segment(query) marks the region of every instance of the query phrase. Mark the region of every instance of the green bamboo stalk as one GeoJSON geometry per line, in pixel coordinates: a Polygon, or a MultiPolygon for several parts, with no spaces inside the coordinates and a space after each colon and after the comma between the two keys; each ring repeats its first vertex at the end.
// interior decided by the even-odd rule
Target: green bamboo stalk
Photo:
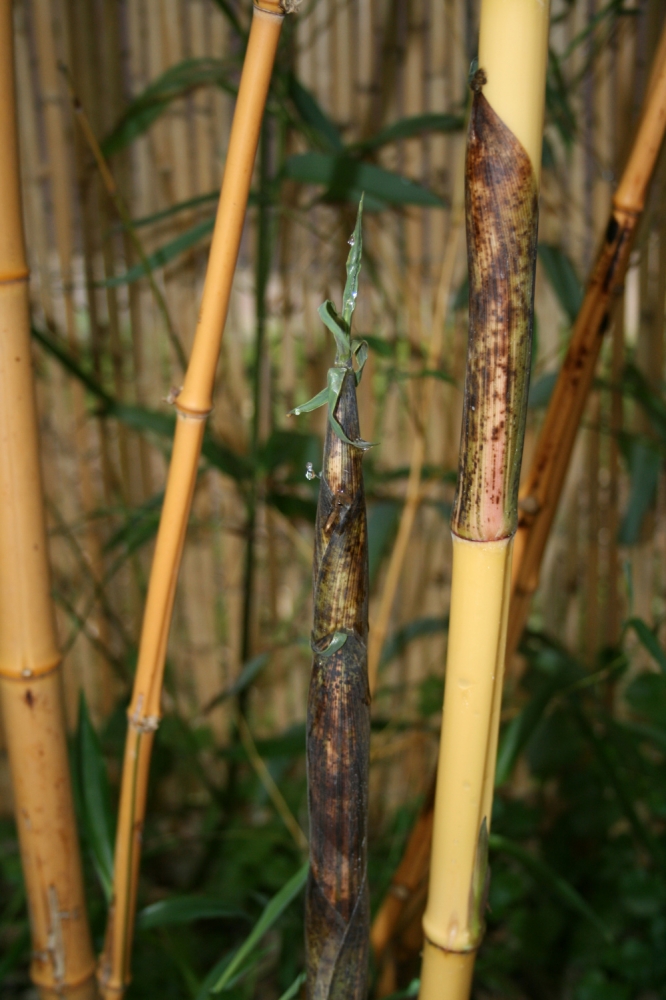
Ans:
{"type": "Polygon", "coordinates": [[[367,980],[370,913],[367,874],[367,817],[370,729],[370,702],[367,668],[368,606],[368,567],[367,526],[361,457],[370,444],[360,439],[356,392],[367,350],[363,342],[352,341],[350,331],[361,263],[361,202],[348,258],[342,317],[328,301],[318,311],[338,345],[334,366],[329,370],[327,389],[293,412],[300,413],[328,403],[329,413],[315,531],[314,580],[313,665],[308,702],[307,735],[308,796],[310,820],[310,869],[306,900],[307,997],[311,1000],[360,1000],[367,995],[367,980]]]}

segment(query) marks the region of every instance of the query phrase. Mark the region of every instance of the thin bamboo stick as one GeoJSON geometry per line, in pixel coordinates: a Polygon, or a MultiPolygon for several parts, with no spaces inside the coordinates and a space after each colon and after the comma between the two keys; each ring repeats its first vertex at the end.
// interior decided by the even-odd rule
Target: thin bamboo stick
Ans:
{"type": "Polygon", "coordinates": [[[20,848],[29,904],[33,951],[31,975],[42,997],[94,998],[95,992],[93,955],[86,914],[80,856],[72,799],[61,693],[61,658],[57,648],[50,587],[30,349],[30,313],[27,266],[22,225],[14,83],[12,4],[3,0],[0,4],[0,134],[3,138],[0,166],[0,436],[0,502],[0,686],[5,731],[12,773],[20,848]]]}
{"type": "Polygon", "coordinates": [[[194,488],[205,422],[212,406],[212,393],[261,124],[284,12],[276,0],[265,0],[255,7],[232,129],[198,324],[183,388],[175,400],[178,418],[168,479],[148,591],[133,696],[128,710],[129,724],[123,769],[114,872],[114,896],[99,973],[102,994],[107,998],[122,996],[129,980],[131,947],[137,888],[141,833],[144,821],[149,763],[155,732],[159,723],[162,680],[177,578],[194,488]]]}
{"type": "Polygon", "coordinates": [[[421,1000],[463,1000],[469,995],[476,953],[483,937],[488,875],[488,844],[502,688],[513,536],[517,526],[517,494],[526,415],[536,256],[537,207],[543,125],[549,6],[529,0],[482,0],[478,70],[473,82],[474,95],[468,136],[466,205],[470,286],[470,326],[458,487],[452,516],[453,571],[443,721],[436,786],[429,893],[423,924],[425,937],[420,993],[421,1000]]]}

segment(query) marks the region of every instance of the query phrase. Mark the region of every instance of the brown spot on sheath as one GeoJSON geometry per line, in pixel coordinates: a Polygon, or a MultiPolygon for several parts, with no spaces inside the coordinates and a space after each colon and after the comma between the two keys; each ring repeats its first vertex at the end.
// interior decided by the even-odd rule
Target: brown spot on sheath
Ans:
{"type": "Polygon", "coordinates": [[[480,69],[471,85],[474,93],[469,129],[466,169],[466,212],[469,274],[469,336],[458,484],[452,518],[453,532],[471,540],[492,540],[510,536],[517,526],[517,494],[525,426],[531,347],[538,208],[536,181],[530,159],[522,145],[494,111],[478,87],[480,69]]]}
{"type": "Polygon", "coordinates": [[[35,699],[30,689],[28,689],[25,694],[25,701],[29,708],[32,709],[34,705],[35,699]]]}

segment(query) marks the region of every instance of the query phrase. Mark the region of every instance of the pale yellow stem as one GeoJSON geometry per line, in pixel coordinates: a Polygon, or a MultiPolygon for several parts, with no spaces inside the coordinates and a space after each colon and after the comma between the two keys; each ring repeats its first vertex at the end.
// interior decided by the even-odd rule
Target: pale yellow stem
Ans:
{"type": "Polygon", "coordinates": [[[544,113],[544,100],[548,45],[549,15],[550,0],[482,0],[479,45],[479,67],[485,71],[487,79],[483,92],[489,104],[521,143],[529,156],[533,166],[538,184],[540,179],[544,113]]]}
{"type": "Polygon", "coordinates": [[[454,586],[451,601],[443,722],[439,758],[433,834],[434,853],[431,862],[429,899],[423,922],[426,938],[438,948],[453,951],[467,951],[475,948],[478,943],[471,925],[470,894],[478,841],[483,819],[490,827],[490,807],[487,791],[493,779],[487,772],[494,767],[493,722],[501,695],[501,684],[511,552],[511,539],[494,542],[470,542],[453,535],[453,572],[454,586]]]}

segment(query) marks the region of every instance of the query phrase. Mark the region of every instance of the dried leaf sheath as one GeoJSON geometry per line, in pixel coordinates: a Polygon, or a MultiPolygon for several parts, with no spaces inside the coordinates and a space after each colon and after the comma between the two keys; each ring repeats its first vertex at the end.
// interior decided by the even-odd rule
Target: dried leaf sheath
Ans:
{"type": "Polygon", "coordinates": [[[470,303],[470,321],[458,487],[452,519],[453,532],[470,540],[498,540],[512,535],[517,527],[517,497],[525,424],[530,363],[538,209],[536,178],[528,154],[480,93],[485,74],[480,70],[473,85],[475,90],[469,130],[466,172],[466,200],[470,303]]]}
{"type": "MultiPolygon", "coordinates": [[[[366,997],[369,929],[369,905],[367,875],[367,811],[370,723],[367,660],[368,555],[366,514],[362,474],[362,449],[342,440],[329,420],[327,430],[315,533],[313,663],[308,705],[307,754],[310,824],[310,871],[306,901],[307,991],[308,1000],[354,1000],[366,997]]],[[[359,440],[356,380],[349,360],[333,415],[350,442],[359,440]]]]}

